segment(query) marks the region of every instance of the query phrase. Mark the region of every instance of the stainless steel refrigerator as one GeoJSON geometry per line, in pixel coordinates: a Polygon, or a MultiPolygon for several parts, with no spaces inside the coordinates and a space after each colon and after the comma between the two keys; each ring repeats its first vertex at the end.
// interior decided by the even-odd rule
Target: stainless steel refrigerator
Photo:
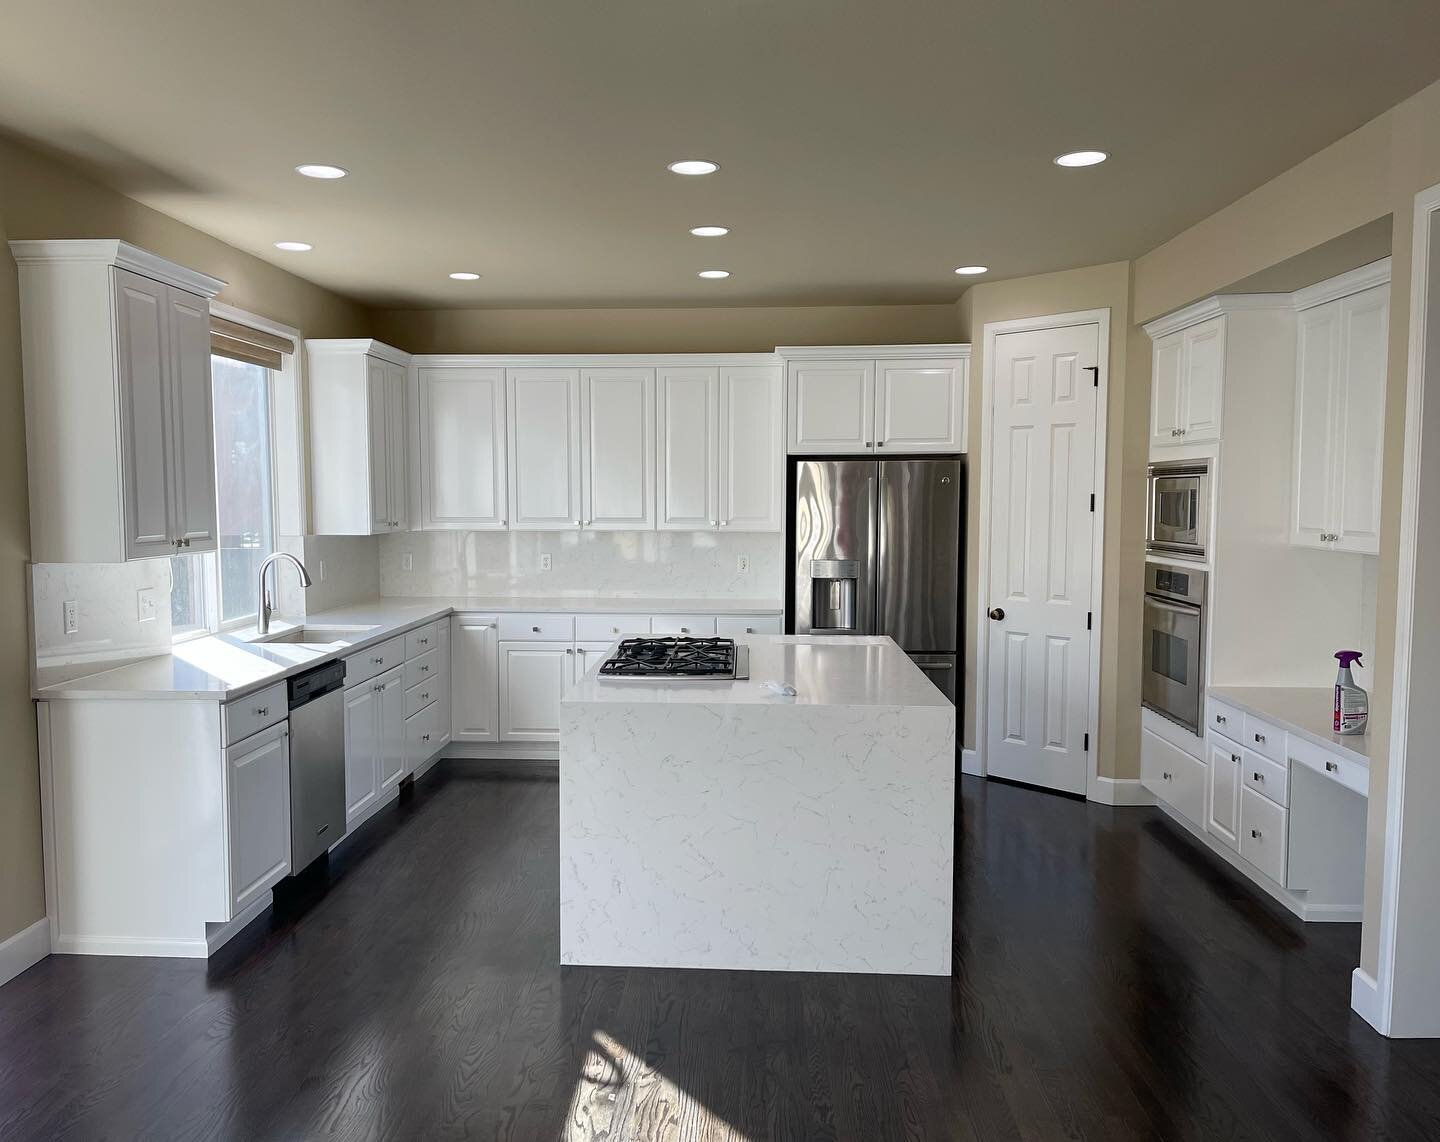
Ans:
{"type": "Polygon", "coordinates": [[[795,634],[820,635],[885,634],[893,638],[953,702],[959,690],[963,484],[963,463],[957,459],[916,459],[912,460],[797,460],[791,472],[789,623],[795,634]]]}

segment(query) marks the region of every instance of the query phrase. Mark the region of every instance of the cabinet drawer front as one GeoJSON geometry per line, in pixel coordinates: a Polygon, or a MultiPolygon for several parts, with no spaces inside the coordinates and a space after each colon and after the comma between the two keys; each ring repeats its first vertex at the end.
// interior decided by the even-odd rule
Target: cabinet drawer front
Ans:
{"type": "Polygon", "coordinates": [[[433,703],[438,699],[442,682],[437,681],[423,682],[406,690],[404,701],[404,714],[407,719],[413,716],[433,703]]]}
{"type": "Polygon", "coordinates": [[[543,614],[502,614],[499,618],[499,640],[536,641],[555,641],[572,642],[574,637],[574,617],[569,615],[543,614]]]}
{"type": "Polygon", "coordinates": [[[755,615],[753,616],[721,616],[716,618],[716,633],[723,637],[742,637],[748,635],[774,635],[783,633],[783,619],[777,615],[755,615]]]}
{"type": "Polygon", "coordinates": [[[345,686],[349,687],[368,680],[403,663],[405,638],[398,636],[346,658],[345,686]]]}
{"type": "Polygon", "coordinates": [[[575,642],[609,642],[623,637],[635,635],[647,635],[651,633],[651,618],[647,615],[634,615],[615,614],[611,615],[581,615],[575,617],[575,642]]]}
{"type": "Polygon", "coordinates": [[[655,617],[652,624],[652,633],[659,636],[713,637],[716,633],[716,620],[714,616],[698,615],[666,615],[655,617]]]}
{"type": "Polygon", "coordinates": [[[1301,764],[1341,784],[1362,796],[1368,796],[1368,768],[1349,758],[1342,757],[1297,735],[1290,734],[1287,743],[1287,754],[1292,764],[1301,764]]]}
{"type": "Polygon", "coordinates": [[[1142,784],[1158,798],[1198,827],[1204,826],[1207,765],[1145,729],[1142,733],[1142,784]]]}
{"type": "Polygon", "coordinates": [[[1288,806],[1288,768],[1285,764],[1273,761],[1246,748],[1242,753],[1242,781],[1245,786],[1256,791],[1280,806],[1288,806]]]}
{"type": "Polygon", "coordinates": [[[444,674],[439,649],[434,649],[406,661],[404,669],[405,684],[407,688],[427,682],[438,682],[444,674]]]}
{"type": "Polygon", "coordinates": [[[406,633],[405,638],[405,656],[407,660],[417,658],[434,650],[439,644],[440,637],[439,633],[440,623],[432,623],[406,633]]]}
{"type": "Polygon", "coordinates": [[[413,762],[425,761],[437,749],[445,743],[438,722],[438,705],[432,704],[406,717],[405,732],[408,751],[413,762]]]}
{"type": "Polygon", "coordinates": [[[1287,811],[1249,787],[1241,789],[1240,840],[1240,854],[1262,873],[1281,885],[1285,884],[1287,830],[1287,811]]]}
{"type": "Polygon", "coordinates": [[[1207,699],[1206,727],[1211,731],[1222,735],[1238,743],[1242,738],[1244,731],[1244,715],[1241,710],[1221,700],[1212,697],[1207,699]]]}
{"type": "Polygon", "coordinates": [[[288,718],[288,683],[282,682],[243,698],[228,703],[224,706],[225,744],[229,745],[288,718]]]}
{"type": "Polygon", "coordinates": [[[1244,728],[1241,745],[1274,761],[1283,763],[1286,757],[1285,750],[1287,733],[1284,729],[1246,712],[1244,716],[1244,728]]]}

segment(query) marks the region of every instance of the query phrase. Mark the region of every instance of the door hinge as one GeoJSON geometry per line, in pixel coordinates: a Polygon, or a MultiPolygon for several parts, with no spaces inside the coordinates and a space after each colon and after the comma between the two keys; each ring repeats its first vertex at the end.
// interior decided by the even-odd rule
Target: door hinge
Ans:
{"type": "Polygon", "coordinates": [[[1087,611],[1087,625],[1086,627],[1087,631],[1092,629],[1093,616],[1093,612],[1087,611]]]}
{"type": "Polygon", "coordinates": [[[1089,499],[1089,509],[1091,513],[1094,513],[1096,505],[1095,494],[1091,492],[1089,499]]]}
{"type": "Polygon", "coordinates": [[[1090,371],[1092,374],[1093,387],[1098,388],[1098,365],[1096,366],[1092,366],[1084,367],[1086,371],[1090,371]]]}
{"type": "Polygon", "coordinates": [[[1090,736],[1087,731],[1083,736],[1083,752],[1088,753],[1089,750],[1090,736]]]}

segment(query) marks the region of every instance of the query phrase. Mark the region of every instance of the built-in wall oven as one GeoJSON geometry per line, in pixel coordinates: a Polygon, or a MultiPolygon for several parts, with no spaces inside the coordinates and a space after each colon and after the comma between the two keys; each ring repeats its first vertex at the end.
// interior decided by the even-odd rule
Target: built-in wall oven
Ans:
{"type": "Polygon", "coordinates": [[[1186,566],[1147,562],[1145,575],[1142,705],[1199,735],[1202,717],[1204,657],[1206,572],[1186,566]]]}
{"type": "Polygon", "coordinates": [[[1206,557],[1210,515],[1209,466],[1207,461],[1178,461],[1151,464],[1149,470],[1149,521],[1147,529],[1147,547],[1151,552],[1174,554],[1202,559],[1206,557]]]}

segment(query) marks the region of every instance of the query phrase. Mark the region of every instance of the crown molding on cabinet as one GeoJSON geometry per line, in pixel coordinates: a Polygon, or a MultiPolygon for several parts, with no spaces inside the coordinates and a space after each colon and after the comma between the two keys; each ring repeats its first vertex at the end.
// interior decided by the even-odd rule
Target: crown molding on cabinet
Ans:
{"type": "Polygon", "coordinates": [[[401,366],[405,366],[411,363],[412,355],[374,339],[356,338],[358,339],[307,339],[304,344],[306,352],[312,355],[367,355],[401,366]]]}
{"type": "Polygon", "coordinates": [[[1390,282],[1391,278],[1391,258],[1387,257],[1295,292],[1292,296],[1295,309],[1305,310],[1390,282]]]}
{"type": "Polygon", "coordinates": [[[971,355],[971,345],[967,343],[948,344],[864,345],[832,346],[796,346],[776,347],[775,354],[784,360],[821,360],[867,358],[882,359],[942,358],[962,357],[967,358],[971,355]]]}
{"type": "Polygon", "coordinates": [[[576,368],[626,367],[635,368],[700,366],[776,366],[780,364],[779,356],[771,353],[693,353],[689,354],[519,354],[494,355],[480,354],[425,354],[406,359],[416,367],[502,367],[525,368],[529,367],[576,368]]]}
{"type": "Polygon", "coordinates": [[[143,277],[208,298],[213,297],[228,283],[185,267],[118,239],[68,239],[64,240],[14,240],[9,243],[16,264],[93,263],[111,265],[133,272],[143,277]]]}

